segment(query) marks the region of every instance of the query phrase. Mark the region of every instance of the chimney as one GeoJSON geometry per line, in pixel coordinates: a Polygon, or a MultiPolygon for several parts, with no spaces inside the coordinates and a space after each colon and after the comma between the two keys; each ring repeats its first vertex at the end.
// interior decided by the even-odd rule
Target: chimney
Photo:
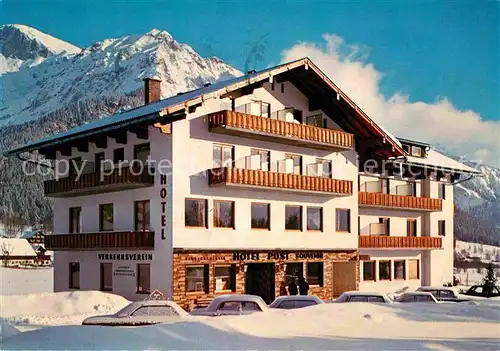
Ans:
{"type": "Polygon", "coordinates": [[[147,104],[158,101],[161,99],[161,80],[156,79],[152,78],[146,78],[144,79],[145,97],[145,104],[147,104]]]}

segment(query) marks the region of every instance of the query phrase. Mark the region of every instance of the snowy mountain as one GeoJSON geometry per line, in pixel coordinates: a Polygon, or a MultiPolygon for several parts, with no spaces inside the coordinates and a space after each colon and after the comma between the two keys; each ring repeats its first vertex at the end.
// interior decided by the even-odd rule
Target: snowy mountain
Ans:
{"type": "Polygon", "coordinates": [[[155,77],[161,79],[163,98],[180,92],[197,88],[206,83],[241,75],[239,71],[224,63],[219,58],[202,58],[189,46],[178,42],[166,31],[153,30],[143,35],[125,37],[98,42],[87,48],[81,49],[26,26],[16,25],[7,25],[0,28],[0,39],[3,44],[1,51],[0,82],[3,87],[3,96],[0,105],[0,126],[18,124],[41,117],[70,103],[88,99],[129,94],[141,88],[145,77],[155,77]]]}

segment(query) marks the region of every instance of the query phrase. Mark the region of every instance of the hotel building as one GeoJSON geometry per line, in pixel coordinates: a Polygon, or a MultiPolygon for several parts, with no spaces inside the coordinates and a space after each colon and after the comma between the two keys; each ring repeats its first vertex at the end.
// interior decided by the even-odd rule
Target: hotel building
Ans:
{"type": "Polygon", "coordinates": [[[281,287],[297,277],[304,277],[310,285],[309,293],[328,300],[347,290],[393,291],[425,285],[453,282],[453,183],[478,172],[431,149],[428,144],[395,138],[368,116],[308,59],[304,59],[212,84],[162,100],[159,80],[145,78],[145,106],[95,121],[37,141],[5,153],[11,155],[36,152],[51,160],[57,171],[54,179],[44,182],[45,195],[54,199],[54,234],[45,236],[46,249],[54,251],[54,290],[59,291],[76,289],[112,291],[133,301],[155,289],[160,290],[188,309],[217,295],[231,292],[257,294],[269,302],[279,295],[281,287]]]}

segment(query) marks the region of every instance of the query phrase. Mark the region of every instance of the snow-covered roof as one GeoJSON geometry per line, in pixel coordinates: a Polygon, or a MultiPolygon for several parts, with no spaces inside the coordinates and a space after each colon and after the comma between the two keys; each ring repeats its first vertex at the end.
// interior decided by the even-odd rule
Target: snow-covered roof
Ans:
{"type": "Polygon", "coordinates": [[[4,156],[10,156],[25,152],[31,152],[41,148],[87,137],[96,134],[110,131],[130,126],[139,123],[143,124],[156,121],[160,118],[183,111],[188,107],[200,103],[206,99],[221,95],[270,78],[274,76],[302,66],[306,67],[309,71],[313,71],[345,100],[357,113],[367,126],[386,139],[400,155],[404,154],[401,143],[367,115],[323,73],[314,64],[310,59],[305,58],[273,67],[257,72],[251,72],[242,76],[214,83],[201,88],[177,95],[127,111],[94,121],[38,140],[18,148],[5,152],[4,156]]]}
{"type": "Polygon", "coordinates": [[[0,238],[0,256],[8,255],[9,256],[36,256],[36,254],[29,242],[25,239],[13,238],[0,238]]]}
{"type": "Polygon", "coordinates": [[[440,153],[436,150],[430,149],[427,154],[425,158],[406,155],[406,164],[414,165],[427,166],[427,167],[431,166],[438,169],[445,170],[451,170],[468,173],[475,174],[480,174],[481,172],[460,162],[453,159],[440,153]]]}

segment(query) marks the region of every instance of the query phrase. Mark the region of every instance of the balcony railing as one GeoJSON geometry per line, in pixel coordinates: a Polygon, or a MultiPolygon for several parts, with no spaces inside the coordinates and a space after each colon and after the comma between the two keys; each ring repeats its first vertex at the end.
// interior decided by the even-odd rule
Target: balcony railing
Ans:
{"type": "Polygon", "coordinates": [[[70,197],[86,195],[97,193],[102,193],[139,188],[144,187],[149,187],[154,185],[154,176],[150,170],[145,167],[140,173],[140,169],[136,171],[131,167],[115,168],[110,174],[97,172],[83,174],[77,179],[73,176],[64,177],[64,178],[48,180],[44,182],[44,190],[45,196],[52,197],[70,197]]]}
{"type": "Polygon", "coordinates": [[[154,232],[144,232],[104,232],[90,233],[68,234],[54,234],[45,236],[45,246],[47,250],[93,250],[112,249],[116,250],[123,249],[131,250],[134,249],[149,250],[154,249],[154,232]]]}
{"type": "Polygon", "coordinates": [[[323,177],[308,176],[289,173],[282,173],[259,170],[223,167],[208,170],[209,180],[209,186],[224,185],[248,186],[312,192],[327,194],[352,195],[352,181],[346,180],[340,180],[323,177]]]}
{"type": "Polygon", "coordinates": [[[353,135],[342,131],[335,130],[297,123],[290,122],[233,111],[224,110],[208,115],[209,131],[247,137],[261,140],[272,141],[277,141],[291,145],[303,146],[332,151],[339,150],[348,150],[353,148],[353,135]]]}
{"type": "Polygon", "coordinates": [[[442,211],[442,199],[438,199],[422,197],[377,193],[360,192],[358,194],[358,200],[359,206],[370,207],[382,207],[390,209],[399,210],[403,209],[407,210],[430,211],[442,211]]]}
{"type": "Polygon", "coordinates": [[[361,235],[359,238],[359,248],[384,249],[442,249],[442,237],[408,237],[390,236],[368,235],[361,235]]]}

